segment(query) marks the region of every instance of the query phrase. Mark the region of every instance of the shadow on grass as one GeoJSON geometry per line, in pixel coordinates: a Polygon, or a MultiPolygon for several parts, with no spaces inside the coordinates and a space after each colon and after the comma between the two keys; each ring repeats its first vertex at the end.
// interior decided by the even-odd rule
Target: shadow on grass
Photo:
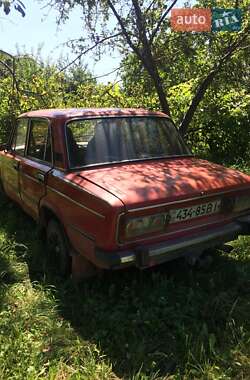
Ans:
{"type": "MultiPolygon", "coordinates": [[[[5,222],[1,227],[8,239],[27,246],[27,251],[19,258],[27,263],[31,281],[39,282],[44,286],[53,284],[53,294],[57,301],[59,316],[68,321],[80,337],[97,345],[101,351],[112,364],[114,373],[123,378],[128,378],[141,369],[148,374],[157,372],[159,376],[166,376],[179,370],[209,361],[222,365],[224,361],[230,359],[231,351],[241,340],[241,330],[250,333],[249,317],[250,273],[250,256],[244,258],[245,245],[236,249],[236,256],[214,252],[214,262],[209,270],[192,270],[182,261],[176,261],[151,270],[141,272],[135,269],[117,272],[107,272],[101,277],[91,279],[76,286],[69,281],[63,282],[44,275],[43,268],[44,245],[37,237],[35,224],[16,207],[9,204],[6,208],[5,222]]],[[[6,273],[12,274],[6,256],[0,263],[6,273]]]]}

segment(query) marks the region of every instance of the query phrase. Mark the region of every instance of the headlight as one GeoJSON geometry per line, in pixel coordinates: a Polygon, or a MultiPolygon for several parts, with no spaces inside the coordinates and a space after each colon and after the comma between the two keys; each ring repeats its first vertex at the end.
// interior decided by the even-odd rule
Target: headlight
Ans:
{"type": "Polygon", "coordinates": [[[125,220],[123,232],[123,237],[125,240],[151,233],[162,232],[164,231],[169,220],[169,215],[166,213],[160,213],[162,214],[158,214],[127,219],[125,220]]]}
{"type": "Polygon", "coordinates": [[[239,212],[246,210],[250,208],[250,196],[248,195],[242,195],[244,196],[240,196],[236,197],[235,202],[234,211],[239,212]]]}

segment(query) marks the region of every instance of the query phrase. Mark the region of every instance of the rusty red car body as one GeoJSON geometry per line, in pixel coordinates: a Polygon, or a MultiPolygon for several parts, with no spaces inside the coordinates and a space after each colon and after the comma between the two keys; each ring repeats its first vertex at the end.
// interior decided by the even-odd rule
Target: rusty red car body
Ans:
{"type": "MultiPolygon", "coordinates": [[[[71,167],[69,160],[69,148],[65,131],[67,124],[73,121],[98,120],[109,118],[113,120],[125,118],[140,120],[154,119],[154,123],[161,120],[170,120],[165,114],[138,109],[57,109],[33,111],[23,114],[17,119],[17,129],[13,130],[8,144],[0,151],[0,179],[5,193],[17,203],[45,229],[52,218],[59,222],[67,238],[69,251],[72,258],[74,271],[80,273],[82,257],[97,267],[109,269],[115,269],[131,266],[142,268],[153,266],[182,256],[189,257],[198,257],[205,250],[236,238],[241,234],[250,234],[250,176],[195,157],[190,154],[150,157],[140,157],[136,159],[105,162],[71,167]],[[32,128],[36,129],[37,138],[40,144],[38,149],[32,147],[34,136],[31,135],[32,128]],[[41,141],[44,128],[47,128],[44,150],[40,157],[41,141]],[[24,140],[23,145],[18,145],[17,140],[24,140]]],[[[84,143],[76,149],[86,150],[84,143]]]]}

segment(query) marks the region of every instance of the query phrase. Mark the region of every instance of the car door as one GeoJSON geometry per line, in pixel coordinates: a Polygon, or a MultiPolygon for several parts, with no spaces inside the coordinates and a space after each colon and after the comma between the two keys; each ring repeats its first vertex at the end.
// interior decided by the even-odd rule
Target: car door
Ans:
{"type": "Polygon", "coordinates": [[[24,158],[20,166],[20,193],[23,207],[27,213],[29,213],[34,219],[38,219],[39,215],[39,204],[41,199],[46,193],[46,181],[48,172],[52,169],[52,151],[51,130],[49,121],[46,119],[37,118],[33,119],[30,119],[26,153],[24,158]]]}
{"type": "Polygon", "coordinates": [[[4,189],[7,195],[12,199],[20,203],[21,201],[20,194],[19,171],[20,165],[23,159],[25,154],[27,137],[28,123],[28,118],[23,118],[18,120],[13,132],[12,138],[10,143],[10,147],[5,153],[2,158],[2,166],[1,170],[2,182],[4,189]]]}

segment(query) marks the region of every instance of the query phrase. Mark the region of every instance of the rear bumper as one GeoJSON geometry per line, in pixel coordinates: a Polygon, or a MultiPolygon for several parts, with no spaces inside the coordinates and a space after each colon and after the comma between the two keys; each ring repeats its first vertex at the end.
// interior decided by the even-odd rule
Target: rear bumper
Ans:
{"type": "Polygon", "coordinates": [[[144,268],[153,266],[182,257],[199,257],[202,253],[206,249],[218,246],[226,242],[234,240],[240,235],[250,235],[250,215],[241,217],[233,222],[202,233],[200,233],[188,238],[187,237],[176,240],[166,241],[157,244],[149,245],[142,245],[132,250],[109,252],[96,249],[96,255],[97,265],[103,268],[110,269],[117,269],[128,266],[136,266],[140,268],[144,268]]]}

